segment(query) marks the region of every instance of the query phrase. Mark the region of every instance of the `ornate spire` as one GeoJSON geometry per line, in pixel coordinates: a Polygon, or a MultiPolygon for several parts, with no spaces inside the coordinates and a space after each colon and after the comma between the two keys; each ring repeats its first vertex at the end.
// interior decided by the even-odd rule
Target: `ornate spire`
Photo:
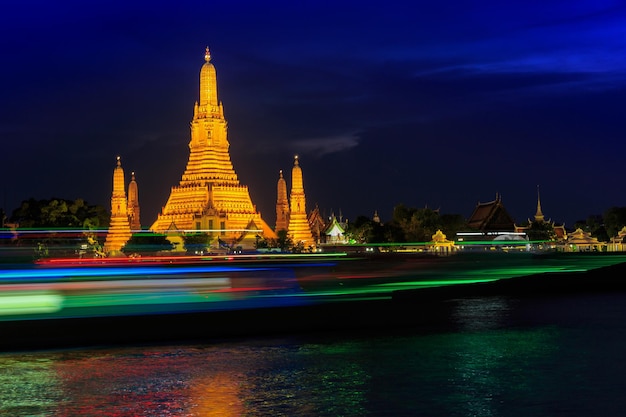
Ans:
{"type": "Polygon", "coordinates": [[[121,157],[117,155],[116,160],[116,166],[114,170],[113,181],[113,192],[114,196],[118,197],[122,196],[125,200],[126,197],[125,192],[124,175],[124,171],[121,165],[121,157]]]}
{"type": "Polygon", "coordinates": [[[281,169],[279,172],[279,178],[277,186],[276,221],[275,231],[288,229],[290,214],[289,202],[287,194],[287,187],[286,182],[283,176],[283,172],[281,169]]]}
{"type": "Polygon", "coordinates": [[[212,117],[223,118],[221,111],[218,107],[217,82],[216,71],[214,66],[211,62],[211,55],[208,47],[206,47],[205,54],[205,62],[202,67],[200,73],[200,86],[199,109],[199,114],[195,115],[193,119],[200,118],[214,118],[212,117]]]}
{"type": "Polygon", "coordinates": [[[135,174],[134,170],[131,174],[131,180],[128,186],[128,196],[127,201],[129,221],[131,230],[141,230],[140,217],[140,209],[138,195],[138,186],[136,180],[135,174]]]}
{"type": "MultiPolygon", "coordinates": [[[[299,163],[299,159],[298,155],[294,155],[294,165],[292,168],[292,196],[294,191],[303,195],[304,197],[303,179],[301,166],[300,168],[299,163]]],[[[294,209],[294,207],[291,207],[292,212],[294,209]]]]}
{"type": "Polygon", "coordinates": [[[539,185],[537,185],[537,210],[535,216],[535,221],[538,222],[543,222],[544,220],[544,216],[541,209],[540,197],[539,190],[539,185]]]}
{"type": "Polygon", "coordinates": [[[128,215],[128,210],[124,180],[124,171],[121,165],[121,159],[118,155],[113,175],[113,189],[111,199],[111,215],[110,222],[104,247],[105,252],[108,254],[119,251],[124,246],[131,236],[128,215]]]}
{"type": "Polygon", "coordinates": [[[299,160],[297,154],[294,158],[294,165],[292,169],[292,183],[290,199],[290,213],[288,233],[296,245],[302,243],[305,247],[310,246],[314,246],[315,242],[313,240],[311,229],[308,221],[306,209],[306,199],[304,190],[302,169],[299,165],[299,160]]]}

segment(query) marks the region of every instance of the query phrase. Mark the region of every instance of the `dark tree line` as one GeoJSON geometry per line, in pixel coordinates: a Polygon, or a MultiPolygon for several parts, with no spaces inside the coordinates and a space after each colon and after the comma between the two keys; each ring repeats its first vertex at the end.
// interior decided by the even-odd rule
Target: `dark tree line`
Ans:
{"type": "Polygon", "coordinates": [[[617,236],[619,231],[626,226],[626,207],[617,207],[615,206],[608,209],[601,215],[591,215],[586,218],[588,219],[576,221],[573,228],[580,228],[585,231],[591,233],[592,236],[597,237],[599,241],[608,241],[613,237],[617,236]]]}
{"type": "Polygon", "coordinates": [[[47,200],[37,200],[33,198],[22,202],[20,206],[14,210],[8,221],[11,223],[18,223],[20,228],[72,228],[103,229],[108,228],[110,218],[110,214],[104,207],[96,205],[90,205],[82,199],[71,200],[55,198],[47,200]]]}
{"type": "Polygon", "coordinates": [[[5,230],[3,234],[2,244],[34,249],[34,258],[41,258],[51,256],[71,256],[96,253],[101,252],[101,244],[98,240],[98,231],[107,229],[109,225],[110,215],[104,207],[96,205],[90,205],[82,199],[73,200],[56,198],[37,200],[32,198],[23,201],[19,207],[13,211],[10,217],[3,219],[4,226],[11,225],[17,225],[17,230],[9,232],[5,230]]]}
{"type": "Polygon", "coordinates": [[[455,214],[440,214],[438,210],[427,208],[411,208],[399,203],[394,209],[392,219],[382,224],[364,216],[357,217],[354,222],[350,224],[346,232],[349,238],[356,243],[396,243],[429,242],[437,230],[441,230],[449,239],[453,238],[456,232],[465,228],[466,223],[463,216],[455,214]]]}
{"type": "MultiPolygon", "coordinates": [[[[427,208],[411,208],[399,203],[394,209],[392,219],[382,224],[374,221],[366,216],[359,216],[350,224],[345,234],[356,243],[396,243],[429,242],[437,230],[441,230],[451,241],[457,232],[468,229],[465,218],[458,214],[440,214],[438,210],[434,210],[427,208]]],[[[603,215],[591,215],[585,220],[579,220],[573,225],[573,229],[580,228],[602,241],[608,241],[626,226],[626,207],[611,207],[605,211],[603,215]]],[[[530,240],[552,240],[556,237],[552,226],[548,223],[538,223],[532,222],[527,232],[530,240]]]]}
{"type": "Polygon", "coordinates": [[[140,232],[134,233],[122,249],[125,254],[129,256],[152,256],[157,255],[161,252],[166,252],[173,249],[172,242],[168,241],[165,235],[145,231],[147,232],[140,232]]]}
{"type": "MultiPolygon", "coordinates": [[[[359,216],[349,224],[345,235],[355,243],[398,243],[429,242],[437,230],[441,230],[449,239],[453,239],[457,231],[466,230],[466,221],[461,214],[442,214],[437,210],[426,208],[413,208],[400,204],[394,207],[392,219],[381,224],[365,216],[359,216]]],[[[86,239],[90,245],[94,245],[95,231],[108,229],[110,214],[103,206],[90,205],[82,199],[73,200],[54,198],[46,200],[38,200],[31,198],[22,202],[8,217],[4,211],[0,212],[4,223],[18,224],[20,229],[46,229],[50,230],[75,229],[84,231],[86,239]]],[[[626,207],[611,207],[601,215],[591,215],[586,219],[575,222],[573,229],[580,228],[602,241],[607,241],[626,226],[626,207]]],[[[162,235],[147,233],[133,234],[123,251],[129,254],[152,254],[172,249],[172,244],[162,235]]],[[[307,248],[297,247],[284,231],[278,233],[278,239],[258,240],[257,248],[278,249],[282,251],[305,252],[307,248]]],[[[76,241],[71,241],[58,234],[52,233],[36,242],[26,242],[41,247],[43,252],[52,246],[76,246],[76,241]]],[[[185,236],[184,245],[189,253],[208,247],[212,236],[203,234],[185,236]]],[[[540,224],[533,223],[528,231],[530,239],[541,240],[551,240],[555,236],[548,223],[540,224]]],[[[11,239],[2,239],[2,243],[7,243],[11,239]]]]}

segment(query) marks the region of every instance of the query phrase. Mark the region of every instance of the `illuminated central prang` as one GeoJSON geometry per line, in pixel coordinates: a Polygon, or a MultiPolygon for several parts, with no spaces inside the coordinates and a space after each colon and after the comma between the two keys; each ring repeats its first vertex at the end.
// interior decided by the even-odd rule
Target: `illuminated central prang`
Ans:
{"type": "Polygon", "coordinates": [[[215,239],[219,238],[229,243],[239,243],[247,235],[252,233],[267,238],[277,237],[274,232],[261,217],[251,200],[247,186],[240,184],[229,155],[229,143],[227,137],[227,121],[225,120],[222,103],[218,101],[216,72],[207,46],[205,54],[205,62],[200,71],[200,87],[199,102],[195,103],[190,129],[191,133],[189,160],[179,185],[172,187],[169,199],[151,228],[155,232],[175,231],[209,230],[215,239]]]}

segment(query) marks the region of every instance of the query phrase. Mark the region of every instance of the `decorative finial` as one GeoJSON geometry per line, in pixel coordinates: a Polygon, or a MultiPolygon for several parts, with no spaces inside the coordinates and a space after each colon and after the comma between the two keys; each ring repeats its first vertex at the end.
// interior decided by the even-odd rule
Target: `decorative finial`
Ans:
{"type": "Polygon", "coordinates": [[[294,165],[297,165],[295,166],[299,165],[298,156],[299,155],[295,155],[294,158],[294,165]]]}
{"type": "Polygon", "coordinates": [[[121,166],[121,157],[119,156],[116,157],[117,165],[117,166],[121,166]]]}
{"type": "Polygon", "coordinates": [[[283,170],[281,170],[283,169],[279,170],[279,174],[280,178],[283,178],[283,170]]]}
{"type": "Polygon", "coordinates": [[[538,221],[542,221],[544,217],[543,213],[542,213],[540,200],[539,185],[537,185],[537,210],[535,216],[535,220],[538,221]]]}
{"type": "Polygon", "coordinates": [[[209,52],[209,47],[207,46],[205,50],[205,61],[208,62],[210,61],[211,57],[210,50],[209,52]]]}

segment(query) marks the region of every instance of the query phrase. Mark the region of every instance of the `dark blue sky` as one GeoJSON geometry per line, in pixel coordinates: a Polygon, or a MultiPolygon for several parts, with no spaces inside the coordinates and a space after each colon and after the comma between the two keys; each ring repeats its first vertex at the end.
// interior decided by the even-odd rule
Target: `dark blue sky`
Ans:
{"type": "Polygon", "coordinates": [[[388,221],[395,205],[438,208],[444,213],[469,216],[477,202],[491,201],[498,192],[511,215],[520,223],[534,214],[538,184],[545,216],[571,227],[575,221],[615,206],[626,206],[626,175],[624,169],[626,120],[626,7],[622,1],[401,1],[373,2],[339,1],[219,2],[183,0],[162,5],[158,2],[72,1],[25,1],[3,6],[0,22],[2,98],[0,106],[2,205],[9,213],[26,198],[85,198],[89,203],[110,206],[112,171],[119,154],[128,177],[136,171],[144,226],[149,226],[183,173],[188,155],[189,129],[205,47],[209,45],[218,77],[218,91],[229,125],[231,159],[242,183],[249,186],[252,199],[270,226],[275,222],[276,181],[281,168],[290,175],[294,153],[300,155],[309,210],[317,203],[325,214],[340,213],[351,219],[377,211],[388,221]]]}

